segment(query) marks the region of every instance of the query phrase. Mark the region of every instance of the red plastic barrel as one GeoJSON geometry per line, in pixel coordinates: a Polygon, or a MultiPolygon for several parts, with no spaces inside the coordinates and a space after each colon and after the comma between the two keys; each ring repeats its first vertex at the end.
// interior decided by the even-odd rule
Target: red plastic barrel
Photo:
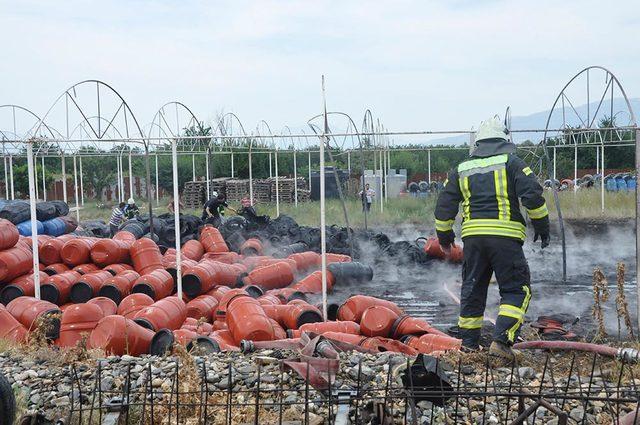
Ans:
{"type": "Polygon", "coordinates": [[[34,330],[39,322],[42,320],[47,328],[47,337],[51,339],[56,339],[59,335],[61,310],[55,305],[47,301],[25,296],[14,299],[6,307],[7,311],[28,330],[34,330]]]}
{"type": "Polygon", "coordinates": [[[149,306],[138,311],[134,317],[135,322],[147,328],[157,331],[164,328],[172,330],[179,328],[186,319],[186,306],[184,302],[176,296],[172,296],[160,300],[149,306]]]}
{"type": "Polygon", "coordinates": [[[43,264],[47,265],[57,263],[61,263],[62,259],[60,253],[65,243],[70,240],[74,238],[72,235],[63,235],[56,238],[50,239],[38,247],[39,259],[43,264]]]}
{"type": "Polygon", "coordinates": [[[462,262],[463,256],[463,250],[460,246],[453,243],[450,248],[450,250],[446,251],[442,248],[437,237],[430,237],[424,246],[425,253],[432,257],[438,258],[456,263],[462,262]]]}
{"type": "Polygon", "coordinates": [[[247,296],[233,298],[228,306],[226,317],[227,322],[230,331],[236,344],[239,344],[242,340],[261,341],[273,340],[275,336],[272,324],[270,320],[257,300],[247,296]]]}
{"type": "Polygon", "coordinates": [[[224,239],[218,229],[212,226],[205,226],[201,231],[199,239],[203,246],[206,252],[211,253],[219,253],[228,252],[229,250],[224,239]]]}
{"type": "Polygon", "coordinates": [[[258,268],[267,266],[281,262],[285,262],[289,264],[294,274],[294,276],[297,272],[297,265],[295,261],[291,259],[287,258],[278,258],[280,259],[272,258],[266,258],[268,259],[263,259],[258,262],[255,267],[254,270],[258,268]]]}
{"type": "Polygon", "coordinates": [[[347,321],[354,321],[359,323],[363,313],[367,308],[378,305],[386,307],[400,316],[404,312],[395,303],[370,296],[360,295],[355,295],[346,300],[340,307],[337,314],[338,320],[347,321]]]}
{"type": "Polygon", "coordinates": [[[212,324],[204,322],[202,322],[191,317],[187,317],[187,318],[180,328],[184,329],[188,329],[195,332],[199,335],[207,335],[214,331],[212,324]]]}
{"type": "Polygon", "coordinates": [[[234,252],[208,252],[204,254],[203,259],[213,260],[216,261],[228,264],[232,264],[240,262],[242,258],[238,253],[234,252]]]}
{"type": "Polygon", "coordinates": [[[121,302],[123,298],[129,295],[132,287],[135,282],[140,276],[135,270],[126,270],[104,281],[98,292],[98,295],[109,298],[117,304],[121,302]]]}
{"type": "Polygon", "coordinates": [[[211,288],[217,284],[216,279],[216,272],[217,270],[212,261],[203,261],[190,268],[187,272],[183,274],[182,285],[184,292],[191,297],[194,297],[200,294],[208,292],[211,288]]]}
{"type": "Polygon", "coordinates": [[[9,221],[5,219],[0,219],[0,251],[5,250],[14,247],[18,241],[20,236],[17,228],[14,224],[9,221]]]}
{"type": "Polygon", "coordinates": [[[41,288],[41,298],[44,300],[49,301],[55,304],[60,305],[68,302],[72,286],[80,279],[81,275],[74,271],[68,271],[60,274],[47,277],[42,283],[41,288]]]}
{"type": "Polygon", "coordinates": [[[351,262],[352,260],[351,256],[346,255],[330,253],[326,253],[326,264],[346,262],[351,262]]]}
{"type": "Polygon", "coordinates": [[[273,295],[281,299],[282,303],[284,304],[296,299],[306,300],[306,297],[304,293],[293,288],[289,287],[287,288],[275,289],[267,291],[266,294],[273,295]]]}
{"type": "Polygon", "coordinates": [[[320,322],[323,320],[322,315],[318,308],[303,301],[298,300],[288,304],[268,305],[262,305],[263,311],[271,318],[278,322],[284,329],[297,329],[302,325],[306,323],[311,323],[320,322]]]}
{"type": "Polygon", "coordinates": [[[75,304],[66,308],[62,315],[60,330],[60,335],[57,344],[61,347],[74,347],[84,336],[88,338],[92,331],[104,316],[104,313],[99,306],[91,304],[75,304]]]}
{"type": "Polygon", "coordinates": [[[286,262],[279,262],[274,264],[252,270],[243,280],[245,285],[256,285],[266,289],[272,289],[283,288],[291,284],[294,278],[294,273],[290,264],[286,262]]]}
{"type": "Polygon", "coordinates": [[[227,312],[228,306],[235,298],[242,297],[249,297],[249,295],[244,289],[240,288],[234,288],[236,289],[231,289],[225,292],[221,298],[220,298],[218,306],[215,312],[215,320],[225,321],[227,312]]]}
{"type": "Polygon", "coordinates": [[[199,319],[204,318],[208,322],[212,322],[215,311],[218,305],[218,300],[214,297],[210,295],[201,295],[188,302],[186,305],[187,311],[187,317],[192,318],[199,320],[199,319]]]}
{"type": "Polygon", "coordinates": [[[292,254],[286,257],[296,262],[297,269],[299,272],[303,272],[320,267],[321,263],[321,257],[318,253],[311,251],[307,251],[305,252],[292,254]]]}
{"type": "Polygon", "coordinates": [[[345,321],[326,321],[328,322],[307,323],[302,325],[296,330],[289,330],[287,333],[289,338],[299,338],[303,332],[308,332],[318,334],[323,334],[327,332],[338,332],[356,335],[360,335],[360,327],[357,322],[345,321]]]}
{"type": "Polygon", "coordinates": [[[26,341],[28,333],[27,329],[13,316],[9,312],[3,305],[0,305],[0,339],[6,339],[18,343],[22,343],[26,341]]]}
{"type": "MultiPolygon", "coordinates": [[[[163,259],[163,266],[169,273],[172,277],[175,286],[177,283],[177,268],[175,256],[164,256],[163,259]]],[[[198,264],[197,262],[187,258],[181,258],[181,268],[183,276],[190,271],[190,269],[198,264]]]]}
{"type": "Polygon", "coordinates": [[[163,269],[156,269],[138,278],[131,289],[131,293],[145,293],[157,301],[170,295],[174,290],[173,280],[169,272],[163,269]]]}
{"type": "Polygon", "coordinates": [[[421,335],[426,333],[444,336],[448,336],[447,334],[433,327],[427,322],[425,320],[414,318],[408,315],[401,315],[392,326],[390,337],[397,339],[405,335],[421,335]]]}
{"type": "Polygon", "coordinates": [[[137,356],[148,353],[154,332],[139,325],[133,321],[124,317],[115,315],[102,318],[91,333],[89,340],[89,347],[102,349],[107,353],[120,356],[126,354],[137,356]]]}
{"type": "Polygon", "coordinates": [[[136,294],[131,294],[127,296],[119,303],[118,307],[117,314],[129,318],[133,318],[138,311],[154,303],[153,299],[147,295],[142,293],[136,294]]]}
{"type": "Polygon", "coordinates": [[[114,235],[113,239],[102,239],[95,243],[91,250],[91,258],[94,263],[102,267],[110,264],[121,263],[126,263],[130,262],[130,255],[129,251],[132,245],[135,240],[135,236],[131,233],[126,231],[119,231],[114,235]]]}
{"type": "Polygon", "coordinates": [[[128,264],[118,263],[120,264],[112,264],[105,267],[102,269],[109,272],[114,276],[125,271],[128,271],[133,270],[133,267],[128,264]]]}
{"type": "Polygon", "coordinates": [[[183,256],[194,261],[200,261],[205,251],[202,243],[197,240],[189,240],[181,247],[181,252],[183,256]]]}
{"type": "Polygon", "coordinates": [[[43,271],[49,276],[62,273],[70,270],[68,266],[66,264],[62,263],[55,263],[49,265],[45,267],[43,271]]]}
{"type": "Polygon", "coordinates": [[[60,253],[63,262],[71,266],[75,266],[91,262],[90,252],[93,245],[97,242],[97,238],[74,238],[64,243],[60,253]]]}
{"type": "Polygon", "coordinates": [[[420,353],[429,354],[436,352],[455,351],[460,350],[462,341],[458,339],[445,335],[426,334],[419,337],[413,336],[409,336],[402,340],[406,343],[406,344],[415,349],[420,353]]]}
{"type": "Polygon", "coordinates": [[[242,244],[240,248],[240,252],[242,255],[249,256],[259,255],[259,256],[263,255],[263,246],[260,240],[256,238],[249,238],[242,244]]]}
{"type": "Polygon", "coordinates": [[[371,337],[378,337],[376,336],[388,337],[391,333],[392,328],[399,316],[397,313],[384,306],[376,305],[365,309],[360,320],[360,328],[363,335],[371,337]]]}
{"type": "MultiPolygon", "coordinates": [[[[39,234],[41,235],[38,235],[38,247],[39,247],[43,244],[52,239],[52,236],[39,234]]],[[[30,249],[32,249],[32,237],[28,236],[30,237],[23,237],[18,241],[23,243],[30,249]]]]}
{"type": "Polygon", "coordinates": [[[0,252],[0,282],[2,283],[11,281],[14,279],[31,271],[33,266],[33,259],[31,250],[22,245],[18,245],[14,247],[0,252]]]}
{"type": "Polygon", "coordinates": [[[142,275],[146,274],[154,270],[163,268],[162,263],[162,257],[159,248],[155,242],[148,238],[141,238],[133,243],[130,250],[131,259],[135,270],[142,275]]]}
{"type": "Polygon", "coordinates": [[[75,303],[84,303],[97,295],[100,289],[107,280],[113,277],[108,271],[100,270],[94,272],[88,273],[80,277],[73,285],[70,292],[70,299],[75,303]]]}
{"type": "Polygon", "coordinates": [[[218,343],[222,351],[239,351],[239,348],[229,330],[224,329],[222,330],[217,330],[208,335],[209,337],[218,343]]]}
{"type": "Polygon", "coordinates": [[[85,263],[87,264],[83,264],[75,266],[72,270],[77,272],[82,275],[83,275],[94,272],[100,270],[100,268],[94,264],[92,263],[85,263]]]}
{"type": "MultiPolygon", "coordinates": [[[[35,288],[33,278],[33,274],[31,273],[20,276],[13,280],[10,284],[5,286],[0,292],[0,301],[6,305],[17,297],[24,296],[29,296],[31,297],[35,295],[35,288]]],[[[49,276],[44,272],[40,272],[40,283],[49,276]]]]}
{"type": "Polygon", "coordinates": [[[106,297],[95,297],[88,301],[87,300],[87,304],[91,304],[96,305],[103,311],[105,317],[109,315],[113,315],[117,313],[117,307],[116,303],[112,300],[106,297]]]}
{"type": "MultiPolygon", "coordinates": [[[[315,271],[290,287],[301,292],[306,293],[317,294],[322,293],[322,271],[315,271]]],[[[327,292],[331,291],[334,284],[335,284],[335,280],[332,273],[327,269],[326,276],[326,282],[327,292]]]]}
{"type": "Polygon", "coordinates": [[[206,293],[212,296],[217,299],[219,303],[225,294],[231,290],[232,289],[226,286],[222,286],[218,285],[206,293]]]}

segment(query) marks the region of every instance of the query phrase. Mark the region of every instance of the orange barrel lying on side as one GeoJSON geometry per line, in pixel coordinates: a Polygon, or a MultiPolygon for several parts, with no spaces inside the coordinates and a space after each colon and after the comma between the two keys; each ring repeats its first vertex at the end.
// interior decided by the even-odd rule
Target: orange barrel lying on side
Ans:
{"type": "Polygon", "coordinates": [[[129,295],[135,282],[140,276],[135,270],[127,270],[109,278],[104,281],[98,292],[98,295],[109,298],[119,305],[123,298],[129,295]]]}
{"type": "Polygon", "coordinates": [[[231,288],[224,286],[219,285],[207,292],[207,295],[210,295],[214,297],[219,302],[225,294],[231,290],[231,288]]]}
{"type": "Polygon", "coordinates": [[[260,240],[256,238],[249,238],[241,245],[240,250],[240,254],[247,256],[254,256],[258,255],[259,256],[263,255],[263,246],[260,240]]]}
{"type": "Polygon", "coordinates": [[[186,329],[191,330],[195,332],[199,335],[207,335],[214,331],[213,327],[210,323],[202,322],[191,317],[187,317],[184,323],[182,324],[181,329],[186,329]]]}
{"type": "Polygon", "coordinates": [[[146,294],[157,301],[172,294],[174,288],[172,276],[165,269],[157,269],[141,276],[136,280],[131,289],[131,293],[142,293],[146,294]]]}
{"type": "Polygon", "coordinates": [[[62,248],[67,241],[71,240],[75,237],[71,235],[63,235],[56,238],[50,239],[38,247],[39,259],[42,263],[46,265],[58,263],[62,263],[62,258],[60,254],[62,248]]]}
{"type": "Polygon", "coordinates": [[[290,264],[286,262],[279,262],[274,264],[252,270],[243,280],[245,285],[256,285],[266,289],[272,289],[283,288],[290,285],[293,281],[294,277],[294,273],[290,264]]]}
{"type": "Polygon", "coordinates": [[[276,296],[272,294],[265,294],[264,295],[260,295],[257,299],[261,305],[277,305],[284,304],[281,299],[276,296]]]}
{"type": "Polygon", "coordinates": [[[94,263],[102,267],[112,264],[121,263],[128,263],[130,260],[130,249],[133,243],[136,240],[134,235],[127,231],[118,231],[112,239],[101,239],[93,245],[90,252],[90,256],[94,263]]]}
{"type": "Polygon", "coordinates": [[[406,314],[400,316],[393,325],[390,336],[395,339],[400,339],[401,336],[408,335],[421,335],[426,333],[444,336],[448,336],[447,334],[433,327],[425,320],[414,318],[406,314]]]}
{"type": "Polygon", "coordinates": [[[350,256],[346,255],[330,253],[326,253],[326,264],[336,263],[351,262],[352,262],[352,258],[350,256]]]}
{"type": "Polygon", "coordinates": [[[182,279],[182,288],[185,294],[191,297],[195,297],[201,294],[209,291],[212,287],[216,285],[216,269],[212,261],[203,261],[197,264],[184,273],[182,279]]]}
{"type": "Polygon", "coordinates": [[[232,264],[240,262],[242,258],[240,255],[235,252],[224,252],[220,253],[214,252],[208,252],[204,254],[203,259],[206,259],[220,262],[228,264],[232,264]]]}
{"type": "MultiPolygon", "coordinates": [[[[21,296],[34,296],[35,292],[35,287],[33,279],[33,274],[29,273],[16,278],[9,284],[0,290],[0,302],[5,305],[6,305],[13,300],[21,296]]],[[[40,283],[49,276],[44,272],[40,272],[40,283]]]]}
{"type": "Polygon", "coordinates": [[[86,303],[96,305],[103,311],[105,317],[109,315],[113,315],[117,313],[117,307],[116,303],[112,300],[106,297],[102,297],[98,296],[93,298],[86,303]]]}
{"type": "Polygon", "coordinates": [[[97,325],[100,320],[104,317],[104,313],[99,306],[91,304],[74,304],[65,309],[62,315],[60,330],[60,335],[57,341],[57,345],[61,347],[74,347],[82,339],[84,334],[88,338],[92,331],[97,325]]]}
{"type": "MultiPolygon", "coordinates": [[[[306,301],[306,297],[304,293],[290,287],[288,288],[283,288],[270,290],[266,292],[266,294],[273,295],[281,299],[283,304],[287,303],[293,300],[299,299],[305,301],[306,301]]],[[[246,288],[248,293],[250,291],[246,288]]]]}
{"type": "Polygon", "coordinates": [[[413,336],[403,337],[402,342],[413,348],[419,352],[425,354],[431,354],[435,352],[456,351],[460,350],[462,342],[461,340],[445,335],[425,334],[419,337],[413,336]]]}
{"type": "Polygon", "coordinates": [[[100,289],[107,280],[113,277],[109,272],[103,270],[99,270],[81,276],[72,286],[70,292],[70,299],[75,303],[84,303],[97,295],[100,289]]]}
{"type": "Polygon", "coordinates": [[[381,337],[372,337],[364,339],[360,344],[361,347],[377,352],[382,352],[391,351],[405,354],[410,356],[414,356],[418,354],[417,350],[399,341],[387,338],[381,337]]]}
{"type": "Polygon", "coordinates": [[[33,269],[33,259],[31,250],[27,248],[22,244],[19,244],[14,247],[0,252],[0,283],[9,282],[18,277],[28,273],[33,269]]]}
{"type": "Polygon", "coordinates": [[[203,318],[208,322],[212,322],[215,311],[218,305],[218,300],[213,296],[204,294],[197,297],[193,299],[186,304],[187,312],[187,318],[193,318],[199,320],[203,318]]]}
{"type": "Polygon", "coordinates": [[[244,257],[241,262],[242,264],[246,266],[247,270],[252,270],[257,267],[258,263],[259,263],[263,260],[268,259],[273,259],[272,257],[268,256],[247,256],[249,257],[244,257]]]}
{"type": "MultiPolygon", "coordinates": [[[[171,276],[175,286],[177,283],[177,267],[175,257],[168,256],[163,258],[163,264],[164,268],[168,271],[171,276]]],[[[187,258],[181,258],[181,268],[183,276],[190,271],[190,269],[199,264],[195,261],[191,260],[187,258]]]]}
{"type": "Polygon", "coordinates": [[[154,300],[147,295],[142,293],[136,294],[131,294],[127,296],[119,303],[118,307],[117,314],[131,319],[134,317],[137,312],[144,308],[153,304],[154,300]]]}
{"type": "Polygon", "coordinates": [[[360,327],[357,322],[345,321],[326,321],[328,322],[307,323],[302,325],[296,330],[288,330],[286,335],[290,338],[299,338],[303,332],[308,332],[318,334],[323,334],[327,332],[338,332],[356,335],[360,335],[360,327]]]}
{"type": "Polygon", "coordinates": [[[462,262],[463,258],[463,251],[462,247],[453,243],[448,251],[445,251],[441,246],[437,237],[430,237],[424,246],[424,252],[429,256],[441,259],[450,261],[456,263],[462,262]]]}
{"type": "Polygon", "coordinates": [[[320,322],[323,320],[321,312],[314,306],[303,301],[295,300],[288,304],[268,305],[262,305],[262,308],[269,318],[276,320],[280,325],[286,329],[297,329],[304,324],[320,322]]]}
{"type": "Polygon", "coordinates": [[[294,276],[297,272],[297,265],[295,261],[291,259],[285,258],[275,259],[277,258],[270,258],[268,259],[263,259],[257,263],[255,269],[278,263],[281,262],[285,262],[289,264],[294,274],[294,276]]]}
{"type": "Polygon", "coordinates": [[[274,334],[274,340],[285,339],[287,338],[287,334],[285,329],[275,320],[271,318],[270,319],[270,320],[274,334]]]}
{"type": "Polygon", "coordinates": [[[70,270],[68,266],[66,264],[62,263],[55,263],[49,265],[45,267],[43,271],[48,275],[50,276],[64,272],[70,270]]]}
{"type": "Polygon", "coordinates": [[[26,328],[13,316],[9,312],[3,305],[0,305],[0,339],[6,339],[18,343],[22,343],[27,340],[28,332],[26,328]]]}
{"type": "Polygon", "coordinates": [[[46,328],[46,336],[50,339],[55,339],[59,337],[60,323],[60,317],[61,311],[56,305],[44,300],[39,300],[33,297],[28,297],[24,296],[15,299],[6,306],[8,312],[29,331],[36,329],[36,328],[41,321],[46,328]]]}
{"type": "Polygon", "coordinates": [[[183,258],[187,258],[197,262],[203,257],[205,251],[202,243],[197,240],[189,240],[182,246],[181,251],[183,258]]]}
{"type": "Polygon", "coordinates": [[[353,321],[359,323],[363,313],[367,308],[378,305],[386,307],[397,314],[400,315],[404,313],[395,303],[370,296],[360,295],[356,295],[349,298],[339,307],[337,316],[338,320],[345,321],[353,321]]]}
{"type": "Polygon", "coordinates": [[[97,242],[97,238],[82,237],[84,238],[74,238],[66,242],[61,249],[60,254],[63,262],[73,267],[79,265],[89,263],[91,260],[90,254],[92,246],[97,242]]]}
{"type": "MultiPolygon", "coordinates": [[[[322,293],[322,271],[315,271],[291,286],[291,288],[301,292],[306,293],[317,294],[322,293]]],[[[327,292],[331,292],[333,286],[335,282],[335,280],[331,272],[328,269],[326,275],[326,280],[327,292]]]]}
{"type": "Polygon", "coordinates": [[[89,347],[102,349],[107,353],[120,356],[126,354],[137,356],[148,353],[154,333],[154,332],[139,325],[132,320],[122,316],[112,315],[101,319],[91,333],[89,340],[89,347]]]}
{"type": "MultiPolygon", "coordinates": [[[[52,236],[40,234],[38,236],[38,247],[45,243],[53,238],[52,236]]],[[[32,237],[30,236],[28,237],[24,237],[19,240],[24,243],[30,249],[32,249],[32,237]]]]}
{"type": "Polygon", "coordinates": [[[143,237],[132,244],[130,251],[131,259],[135,270],[142,275],[144,275],[154,270],[163,268],[162,263],[162,257],[158,245],[153,240],[143,237]]]}
{"type": "Polygon", "coordinates": [[[207,253],[221,253],[228,252],[229,250],[224,239],[218,229],[212,226],[205,226],[201,231],[199,239],[207,253]]]}
{"type": "Polygon", "coordinates": [[[16,245],[20,237],[17,227],[12,223],[8,220],[4,219],[0,219],[0,251],[9,249],[16,245]]]}
{"type": "Polygon", "coordinates": [[[236,289],[231,289],[224,293],[222,297],[220,298],[218,306],[215,312],[215,319],[222,322],[226,321],[226,316],[229,303],[236,298],[241,297],[249,297],[249,295],[244,289],[240,288],[234,288],[236,289]]]}
{"type": "Polygon", "coordinates": [[[65,304],[69,299],[71,287],[80,279],[81,275],[74,271],[68,271],[57,275],[49,276],[41,282],[41,297],[42,299],[53,303],[59,305],[65,304]]]}
{"type": "Polygon", "coordinates": [[[223,329],[225,330],[217,330],[209,334],[209,338],[217,342],[220,347],[221,351],[240,351],[238,345],[234,340],[229,330],[223,329]]]}
{"type": "Polygon", "coordinates": [[[150,354],[155,355],[163,355],[171,351],[175,343],[182,345],[188,351],[196,351],[200,354],[213,353],[220,352],[220,347],[218,342],[206,336],[199,335],[192,331],[187,329],[179,329],[172,331],[163,328],[161,331],[157,332],[152,341],[150,349],[150,354]]]}
{"type": "Polygon", "coordinates": [[[162,299],[149,306],[145,307],[136,313],[134,317],[134,321],[144,327],[157,331],[161,329],[166,328],[171,330],[178,329],[186,319],[186,305],[182,300],[175,296],[171,296],[162,299]]]}
{"type": "Polygon", "coordinates": [[[116,264],[112,264],[105,267],[102,269],[109,272],[114,276],[125,271],[128,271],[133,270],[133,267],[128,264],[120,263],[116,264]]]}
{"type": "Polygon", "coordinates": [[[232,299],[227,308],[226,319],[231,334],[237,346],[243,340],[261,341],[273,340],[275,336],[272,324],[269,318],[265,313],[258,301],[248,296],[242,296],[232,299]]]}
{"type": "Polygon", "coordinates": [[[388,337],[391,333],[394,324],[397,320],[399,316],[397,313],[384,306],[377,305],[366,308],[362,314],[359,324],[362,335],[370,337],[378,337],[376,336],[388,337]]]}
{"type": "Polygon", "coordinates": [[[75,266],[72,270],[77,272],[82,275],[83,275],[97,271],[101,270],[100,269],[99,267],[92,263],[85,263],[87,264],[83,264],[75,266]]]}
{"type": "Polygon", "coordinates": [[[318,253],[311,251],[306,251],[306,252],[291,254],[287,258],[292,260],[296,262],[296,267],[299,272],[305,272],[309,270],[318,268],[321,264],[321,257],[318,253]]]}

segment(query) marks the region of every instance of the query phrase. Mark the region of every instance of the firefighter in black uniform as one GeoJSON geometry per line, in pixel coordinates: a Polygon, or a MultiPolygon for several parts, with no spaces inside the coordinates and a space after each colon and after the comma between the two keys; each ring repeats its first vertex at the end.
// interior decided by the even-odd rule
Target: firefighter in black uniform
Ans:
{"type": "Polygon", "coordinates": [[[458,325],[464,346],[471,349],[478,349],[489,282],[494,272],[499,286],[500,304],[493,341],[489,353],[512,361],[516,356],[511,347],[517,337],[531,299],[530,273],[522,247],[525,237],[525,221],[520,211],[520,201],[526,209],[535,231],[534,242],[541,238],[541,248],[549,245],[549,218],[542,188],[529,167],[515,153],[517,147],[509,140],[508,131],[496,116],[482,123],[476,133],[476,140],[471,151],[469,160],[463,162],[451,171],[437,202],[435,213],[436,230],[441,246],[446,249],[454,242],[453,224],[460,205],[462,210],[461,236],[464,243],[464,259],[462,271],[461,307],[458,325]]]}

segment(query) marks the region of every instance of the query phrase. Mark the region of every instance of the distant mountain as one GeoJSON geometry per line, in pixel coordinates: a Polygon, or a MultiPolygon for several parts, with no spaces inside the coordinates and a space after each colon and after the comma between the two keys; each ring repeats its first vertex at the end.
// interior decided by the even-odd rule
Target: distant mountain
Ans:
{"type": "MultiPolygon", "coordinates": [[[[511,126],[513,130],[522,130],[545,129],[547,119],[550,111],[547,110],[523,116],[512,116],[512,121],[511,126]]],[[[577,126],[582,125],[579,117],[586,121],[587,111],[587,104],[575,106],[575,111],[565,102],[565,123],[571,126],[577,126]]],[[[613,112],[616,117],[616,121],[618,125],[628,125],[630,119],[627,106],[622,98],[615,98],[613,102],[613,112]]],[[[461,135],[431,140],[429,144],[438,144],[459,145],[468,143],[469,139],[467,135],[461,135]]],[[[544,133],[530,132],[523,133],[514,133],[514,140],[516,143],[528,140],[536,142],[542,139],[544,133]]],[[[557,106],[550,122],[549,128],[561,128],[563,123],[562,111],[561,106],[557,106]]],[[[594,123],[611,114],[610,102],[604,100],[598,112],[594,123]]],[[[640,112],[640,98],[633,98],[629,100],[635,115],[640,112]]],[[[592,120],[598,106],[598,101],[589,104],[589,112],[592,120]]]]}

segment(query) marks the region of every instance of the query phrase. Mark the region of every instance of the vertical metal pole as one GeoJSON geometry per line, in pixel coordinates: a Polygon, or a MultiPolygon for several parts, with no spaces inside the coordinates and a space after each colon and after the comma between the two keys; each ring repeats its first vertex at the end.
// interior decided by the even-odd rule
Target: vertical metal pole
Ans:
{"type": "Polygon", "coordinates": [[[234,154],[232,149],[231,151],[231,156],[230,160],[231,170],[231,178],[234,178],[235,174],[234,163],[234,154]]]}
{"type": "Polygon", "coordinates": [[[298,196],[297,175],[297,154],[295,145],[295,141],[294,139],[293,150],[293,167],[294,189],[294,204],[297,208],[298,204],[298,196]]]}
{"type": "Polygon", "coordinates": [[[577,182],[577,164],[578,154],[577,139],[574,139],[575,143],[574,148],[574,193],[577,192],[578,187],[577,182]]]}
{"type": "Polygon", "coordinates": [[[601,211],[604,215],[605,209],[605,184],[604,180],[605,172],[605,150],[604,143],[602,143],[601,150],[601,158],[600,156],[601,164],[600,168],[601,172],[601,211]]]}
{"type": "Polygon", "coordinates": [[[159,202],[159,193],[160,189],[159,184],[159,174],[158,159],[158,155],[156,152],[155,157],[155,185],[156,203],[159,208],[160,203],[159,202]]]}
{"type": "Polygon", "coordinates": [[[349,150],[347,153],[347,159],[348,171],[349,177],[351,174],[351,153],[349,150]]]}
{"type": "Polygon", "coordinates": [[[599,174],[599,162],[600,164],[599,158],[600,150],[599,146],[597,146],[595,147],[596,151],[596,175],[599,174]]]}
{"type": "Polygon", "coordinates": [[[208,148],[205,157],[205,163],[206,183],[206,193],[207,191],[206,199],[208,200],[210,197],[211,192],[210,189],[210,185],[209,164],[209,159],[210,151],[208,148]]]}
{"type": "Polygon", "coordinates": [[[41,157],[42,177],[43,198],[44,202],[45,201],[47,200],[47,196],[46,189],[47,191],[46,184],[45,165],[45,160],[44,157],[45,156],[41,157]]]}
{"type": "Polygon", "coordinates": [[[429,150],[427,151],[428,159],[428,183],[431,184],[431,150],[429,150]]]}
{"type": "Polygon", "coordinates": [[[269,177],[272,178],[273,178],[272,167],[272,154],[270,151],[268,155],[269,163],[269,177]]]}
{"type": "Polygon", "coordinates": [[[129,192],[130,198],[134,198],[134,194],[133,187],[134,187],[133,183],[132,162],[132,155],[130,150],[128,157],[128,161],[129,185],[129,192]]]}
{"type": "Polygon", "coordinates": [[[11,200],[15,199],[14,183],[13,164],[13,160],[11,154],[9,157],[9,164],[10,180],[10,184],[11,200]]]}
{"type": "Polygon", "coordinates": [[[380,190],[381,188],[380,195],[380,212],[382,213],[384,212],[383,191],[384,191],[383,178],[384,169],[383,164],[383,159],[382,150],[380,150],[379,153],[380,171],[379,176],[380,190]]]}
{"type": "Polygon", "coordinates": [[[553,178],[554,180],[553,185],[555,185],[555,181],[557,180],[556,170],[557,160],[557,150],[555,146],[553,148],[553,178]]]}
{"type": "MultiPolygon", "coordinates": [[[[635,133],[635,162],[636,176],[640,168],[640,129],[636,128],[635,133]]],[[[637,276],[640,269],[640,256],[638,255],[640,252],[640,234],[636,231],[636,274],[637,276]]],[[[636,183],[636,230],[640,224],[640,198],[638,195],[638,186],[636,183]]],[[[638,284],[639,280],[636,275],[636,280],[637,301],[640,301],[640,285],[638,284]]],[[[638,316],[638,325],[640,330],[640,314],[638,316]]],[[[638,313],[640,313],[640,302],[638,303],[638,313]]],[[[604,145],[602,157],[604,158],[604,145]]]]}
{"type": "Polygon", "coordinates": [[[78,157],[79,163],[79,169],[80,189],[80,193],[81,205],[84,206],[84,198],[83,179],[83,171],[82,156],[78,157]]]}
{"type": "Polygon", "coordinates": [[[175,242],[176,256],[177,290],[177,297],[182,300],[182,284],[181,261],[181,246],[180,231],[179,208],[178,172],[177,152],[176,139],[171,139],[172,147],[172,167],[173,187],[174,209],[175,242]]]}
{"type": "Polygon", "coordinates": [[[275,175],[276,197],[276,217],[279,217],[280,213],[279,202],[279,186],[278,165],[278,157],[277,146],[274,154],[275,164],[275,175]]]}
{"type": "Polygon", "coordinates": [[[309,149],[308,154],[308,188],[310,192],[311,190],[311,152],[309,149]]]}
{"type": "Polygon", "coordinates": [[[61,161],[62,174],[63,194],[63,199],[66,204],[68,201],[67,196],[66,175],[66,166],[64,152],[62,152],[61,161]]]}
{"type": "Polygon", "coordinates": [[[192,154],[192,181],[196,181],[195,161],[195,154],[192,154]]]}
{"type": "Polygon", "coordinates": [[[146,189],[146,193],[149,211],[149,232],[153,237],[154,233],[154,224],[152,204],[153,200],[151,189],[150,165],[149,158],[149,142],[145,142],[145,169],[146,179],[145,183],[146,189]]]}
{"type": "Polygon", "coordinates": [[[389,166],[388,148],[386,148],[384,153],[385,153],[384,157],[385,161],[385,175],[384,173],[385,178],[384,180],[385,186],[384,184],[385,192],[384,190],[385,198],[385,202],[388,201],[388,179],[390,167],[389,166]]]}
{"type": "Polygon", "coordinates": [[[73,166],[74,188],[74,195],[76,210],[76,219],[79,224],[80,220],[79,205],[78,188],[77,167],[76,155],[74,155],[73,158],[73,166]]]}
{"type": "Polygon", "coordinates": [[[119,160],[119,156],[116,156],[116,168],[117,188],[117,192],[118,202],[121,202],[122,198],[121,193],[121,186],[120,171],[119,160]]]}
{"type": "Polygon", "coordinates": [[[34,171],[36,179],[35,182],[35,193],[36,199],[39,199],[39,191],[37,179],[38,174],[37,173],[37,155],[34,155],[34,171]]]}
{"type": "Polygon", "coordinates": [[[249,176],[249,189],[250,199],[253,205],[254,196],[253,198],[253,185],[252,164],[252,148],[253,140],[251,140],[250,143],[248,156],[249,176]]]}
{"type": "Polygon", "coordinates": [[[321,245],[321,278],[323,317],[325,321],[328,319],[327,314],[327,272],[326,268],[327,264],[326,259],[326,244],[325,211],[325,164],[324,151],[325,139],[328,125],[325,94],[324,79],[324,74],[322,77],[322,94],[324,117],[324,122],[320,144],[319,152],[320,182],[320,223],[321,245]]]}
{"type": "MultiPolygon", "coordinates": [[[[7,163],[8,157],[3,154],[3,161],[4,173],[5,193],[5,199],[9,200],[9,185],[8,174],[7,163]]],[[[4,149],[4,144],[3,146],[3,151],[4,149]]]]}
{"type": "Polygon", "coordinates": [[[35,187],[36,183],[36,177],[34,169],[33,156],[33,147],[31,142],[27,140],[27,163],[28,169],[29,191],[30,217],[31,224],[32,242],[33,270],[33,278],[36,298],[40,300],[40,282],[39,267],[38,244],[37,222],[36,209],[35,187]]]}

